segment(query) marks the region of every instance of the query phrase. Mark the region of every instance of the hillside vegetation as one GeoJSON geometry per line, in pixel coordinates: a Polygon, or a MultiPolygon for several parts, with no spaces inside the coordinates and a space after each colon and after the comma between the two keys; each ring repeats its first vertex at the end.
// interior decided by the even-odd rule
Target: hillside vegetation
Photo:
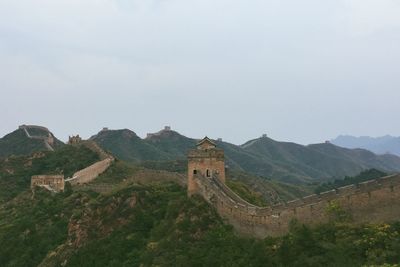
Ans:
{"type": "Polygon", "coordinates": [[[349,177],[347,176],[343,179],[335,179],[335,180],[331,182],[327,182],[320,185],[315,189],[315,193],[319,193],[346,186],[360,183],[375,179],[376,179],[387,176],[387,174],[378,170],[374,169],[370,169],[362,172],[358,175],[353,177],[349,177]]]}
{"type": "MultiPolygon", "coordinates": [[[[0,266],[155,266],[363,266],[387,264],[394,264],[400,261],[400,223],[354,226],[341,219],[343,214],[335,207],[331,223],[311,228],[292,222],[290,233],[282,237],[260,240],[239,236],[218,215],[213,208],[200,197],[187,198],[186,188],[170,181],[182,181],[184,175],[163,170],[149,170],[117,159],[110,168],[87,187],[72,187],[67,184],[65,192],[56,194],[37,188],[33,198],[29,186],[30,176],[34,174],[64,173],[68,175],[98,160],[98,155],[84,146],[66,146],[54,152],[42,152],[27,156],[11,157],[0,161],[0,266]],[[100,185],[108,185],[109,189],[101,193],[95,188],[100,185]]],[[[258,182],[259,177],[239,172],[228,171],[229,185],[240,195],[256,205],[267,205],[305,193],[294,186],[266,179],[262,184],[258,182]],[[265,194],[255,193],[260,187],[264,188],[265,194]],[[252,181],[245,185],[245,180],[252,181]]]]}
{"type": "MultiPolygon", "coordinates": [[[[19,129],[9,134],[0,139],[0,157],[7,157],[13,155],[29,155],[35,152],[43,151],[47,151],[47,148],[42,140],[28,138],[23,130],[19,129]]],[[[55,139],[54,147],[59,148],[65,145],[57,139],[55,139]]],[[[36,134],[40,135],[44,134],[41,130],[33,129],[31,134],[36,134]]]]}
{"type": "MultiPolygon", "coordinates": [[[[337,147],[331,144],[319,144],[307,146],[284,142],[278,142],[266,137],[252,140],[241,146],[219,141],[215,143],[225,151],[226,163],[230,169],[242,171],[267,178],[271,178],[289,183],[306,184],[327,180],[334,177],[339,178],[356,175],[364,170],[374,168],[390,173],[400,171],[400,158],[392,155],[386,155],[378,156],[366,150],[357,149],[353,150],[337,147]]],[[[179,163],[184,161],[189,150],[194,148],[197,140],[185,137],[174,131],[164,130],[146,139],[142,139],[133,132],[127,129],[123,130],[116,130],[102,131],[90,138],[122,160],[146,165],[161,169],[171,168],[170,162],[181,168],[180,171],[184,171],[179,163]]]]}
{"type": "Polygon", "coordinates": [[[313,229],[293,223],[290,233],[283,237],[258,240],[236,236],[231,227],[223,222],[209,205],[200,198],[187,198],[185,190],[175,184],[163,183],[156,185],[133,185],[121,190],[104,195],[93,192],[67,192],[55,195],[39,189],[32,200],[29,193],[25,193],[0,207],[0,261],[3,266],[194,266],[355,266],[393,264],[400,261],[400,223],[389,224],[353,226],[338,222],[319,226],[313,229]]]}
{"type": "Polygon", "coordinates": [[[49,151],[37,153],[30,156],[15,156],[4,159],[0,159],[0,203],[1,203],[14,197],[21,192],[29,190],[31,177],[32,175],[47,174],[63,174],[67,177],[71,177],[73,173],[90,165],[99,160],[98,155],[94,152],[83,146],[63,146],[63,147],[53,152],[49,151]]]}
{"type": "MultiPolygon", "coordinates": [[[[248,142],[240,146],[216,140],[217,145],[225,151],[226,161],[227,166],[232,170],[245,172],[262,177],[278,180],[289,183],[302,184],[310,184],[334,178],[343,178],[347,176],[353,176],[364,170],[374,168],[389,173],[400,172],[400,158],[393,155],[376,155],[366,150],[358,149],[348,149],[335,146],[331,144],[319,144],[306,146],[285,142],[279,142],[266,137],[262,137],[248,142]]],[[[168,130],[163,130],[144,139],[137,136],[133,131],[126,129],[120,130],[104,130],[90,138],[97,143],[105,150],[110,152],[120,159],[132,163],[139,164],[147,168],[174,171],[185,172],[186,165],[185,161],[188,151],[196,146],[197,140],[186,137],[174,131],[168,130]]],[[[11,155],[28,155],[34,152],[47,150],[42,140],[28,139],[22,130],[17,130],[0,139],[0,157],[5,157],[11,155]]],[[[63,143],[56,139],[55,141],[57,149],[63,146],[63,143]]],[[[32,133],[40,135],[40,130],[32,129],[32,133]]]]}

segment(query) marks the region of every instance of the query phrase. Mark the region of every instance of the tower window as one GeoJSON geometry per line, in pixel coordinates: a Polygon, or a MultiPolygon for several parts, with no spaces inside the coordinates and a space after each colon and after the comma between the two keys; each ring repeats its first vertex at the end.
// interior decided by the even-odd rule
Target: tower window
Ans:
{"type": "Polygon", "coordinates": [[[207,177],[211,177],[211,173],[209,169],[206,170],[206,175],[207,177]]]}
{"type": "Polygon", "coordinates": [[[193,170],[193,174],[197,174],[197,170],[193,170]]]}

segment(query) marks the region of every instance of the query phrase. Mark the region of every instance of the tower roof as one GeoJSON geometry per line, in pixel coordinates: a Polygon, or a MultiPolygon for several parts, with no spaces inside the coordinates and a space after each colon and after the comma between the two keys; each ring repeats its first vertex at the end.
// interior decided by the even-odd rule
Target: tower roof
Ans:
{"type": "Polygon", "coordinates": [[[216,144],[210,139],[206,136],[206,137],[202,139],[202,140],[197,143],[197,147],[200,148],[215,148],[216,146],[216,144]]]}

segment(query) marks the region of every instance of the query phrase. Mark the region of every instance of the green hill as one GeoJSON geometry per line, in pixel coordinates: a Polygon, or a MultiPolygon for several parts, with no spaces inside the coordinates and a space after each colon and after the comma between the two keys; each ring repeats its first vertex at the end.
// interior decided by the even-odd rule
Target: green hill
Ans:
{"type": "Polygon", "coordinates": [[[323,183],[316,187],[315,192],[315,193],[319,193],[323,192],[328,191],[349,185],[357,184],[371,180],[376,179],[387,176],[387,174],[378,170],[374,169],[370,169],[362,172],[356,176],[352,177],[347,176],[343,179],[336,179],[330,182],[323,183]]]}
{"type": "Polygon", "coordinates": [[[225,224],[212,208],[200,198],[187,198],[185,190],[175,184],[163,183],[151,185],[131,185],[104,195],[92,191],[78,192],[69,191],[55,195],[43,190],[37,190],[34,199],[28,191],[0,207],[0,261],[2,266],[24,267],[37,266],[164,266],[364,266],[399,263],[400,258],[400,223],[356,226],[334,223],[311,228],[293,223],[290,233],[283,237],[260,240],[237,236],[229,225],[225,224]]]}
{"type": "Polygon", "coordinates": [[[104,149],[104,150],[109,151],[120,159],[131,162],[140,162],[148,160],[166,160],[172,158],[168,154],[163,152],[152,145],[146,142],[136,135],[133,131],[126,129],[120,130],[113,130],[101,131],[97,134],[89,138],[94,141],[104,149]]]}
{"type": "Polygon", "coordinates": [[[196,146],[197,140],[186,137],[180,134],[175,131],[165,129],[147,137],[144,141],[152,145],[162,152],[167,154],[173,159],[186,158],[188,152],[196,146]]]}
{"type": "Polygon", "coordinates": [[[32,175],[47,174],[63,174],[67,177],[71,177],[73,173],[90,165],[99,160],[99,156],[94,152],[83,146],[67,146],[67,145],[55,151],[46,151],[27,156],[13,156],[4,159],[0,159],[0,204],[13,198],[22,192],[30,190],[30,180],[32,175]]]}
{"type": "MultiPolygon", "coordinates": [[[[293,143],[275,141],[266,137],[252,140],[240,146],[216,140],[217,145],[225,150],[226,163],[229,169],[237,171],[242,171],[263,177],[270,178],[290,183],[303,184],[318,182],[322,180],[327,180],[333,177],[342,178],[346,176],[353,176],[364,170],[374,168],[390,173],[400,171],[400,158],[392,155],[386,155],[378,156],[366,150],[357,149],[353,150],[342,148],[329,144],[321,144],[306,146],[293,143]]],[[[133,131],[126,130],[115,130],[103,131],[92,137],[101,147],[111,152],[120,159],[141,164],[147,167],[161,169],[166,169],[170,171],[184,171],[187,152],[195,147],[196,140],[182,135],[174,131],[168,130],[163,130],[144,139],[137,136],[133,131]]]]}
{"type": "MultiPolygon", "coordinates": [[[[35,139],[29,139],[26,135],[23,129],[18,129],[13,132],[7,135],[0,139],[0,157],[6,157],[12,155],[28,155],[34,153],[32,152],[46,151],[48,150],[44,144],[43,140],[35,139]]],[[[37,129],[33,129],[29,131],[32,135],[43,136],[47,136],[49,132],[45,132],[37,129]]],[[[59,148],[65,144],[56,138],[54,138],[54,143],[53,148],[59,148]]]]}
{"type": "MultiPolygon", "coordinates": [[[[34,174],[64,173],[68,175],[98,160],[98,155],[84,146],[67,146],[57,150],[38,153],[28,156],[14,156],[0,160],[0,266],[10,267],[51,266],[242,266],[365,266],[397,263],[400,259],[400,223],[376,225],[354,225],[336,222],[311,228],[293,222],[290,233],[282,237],[260,240],[239,236],[218,215],[213,208],[200,197],[187,198],[186,188],[172,182],[175,178],[184,179],[181,174],[157,170],[149,170],[118,160],[103,174],[87,186],[66,187],[66,192],[56,194],[37,188],[33,197],[29,187],[29,177],[34,174]],[[98,186],[109,189],[99,194],[98,186]]],[[[246,199],[256,204],[271,204],[303,195],[303,191],[295,186],[261,178],[256,176],[230,170],[228,174],[229,186],[246,199]]]]}
{"type": "MultiPolygon", "coordinates": [[[[261,159],[274,165],[273,170],[283,170],[287,173],[278,173],[267,176],[274,177],[279,177],[283,180],[288,182],[320,180],[324,180],[334,177],[342,178],[345,176],[353,176],[364,170],[372,168],[383,170],[387,172],[399,172],[400,158],[392,155],[379,156],[367,150],[357,149],[352,150],[335,146],[331,144],[318,144],[306,146],[285,142],[278,142],[265,137],[250,141],[242,146],[244,150],[256,155],[261,159]]],[[[265,175],[265,170],[252,167],[244,166],[244,170],[250,172],[260,175],[265,175]]]]}

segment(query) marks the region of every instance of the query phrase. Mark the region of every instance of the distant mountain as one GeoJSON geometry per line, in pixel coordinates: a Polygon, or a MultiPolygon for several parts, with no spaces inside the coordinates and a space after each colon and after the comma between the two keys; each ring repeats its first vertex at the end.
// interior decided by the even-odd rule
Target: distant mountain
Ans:
{"type": "Polygon", "coordinates": [[[11,155],[28,155],[34,152],[43,151],[53,150],[63,146],[65,144],[59,140],[46,128],[38,126],[27,126],[23,125],[18,129],[0,139],[0,157],[7,157],[11,155]]]}
{"type": "MultiPolygon", "coordinates": [[[[318,144],[306,146],[288,142],[279,142],[266,137],[262,137],[250,141],[240,146],[218,140],[217,145],[225,150],[226,162],[229,169],[247,172],[258,176],[271,178],[291,183],[305,183],[349,176],[353,176],[364,170],[373,168],[389,173],[400,172],[400,158],[392,154],[377,155],[367,150],[343,148],[330,143],[318,144]]],[[[147,167],[158,169],[166,169],[170,171],[183,171],[186,165],[185,163],[187,152],[195,147],[198,140],[184,136],[173,130],[166,128],[143,139],[138,136],[132,131],[128,129],[114,130],[103,130],[90,138],[106,150],[125,161],[142,164],[147,167]]],[[[64,145],[47,128],[36,126],[23,126],[0,139],[0,157],[6,157],[10,155],[27,155],[37,151],[54,150],[64,145]]],[[[393,138],[386,137],[381,140],[396,140],[393,138]]]]}
{"type": "Polygon", "coordinates": [[[260,175],[268,173],[270,177],[278,177],[285,181],[294,182],[295,180],[308,181],[316,179],[328,179],[332,177],[337,177],[352,176],[357,174],[366,169],[373,168],[384,170],[388,172],[396,172],[400,170],[400,158],[395,156],[390,155],[378,156],[369,151],[361,149],[354,149],[354,150],[338,147],[328,143],[305,146],[293,143],[283,142],[278,142],[266,137],[250,141],[243,145],[242,148],[253,155],[257,155],[259,159],[274,167],[270,170],[266,169],[261,166],[260,170],[252,166],[244,166],[245,170],[260,175]]]}
{"type": "MultiPolygon", "coordinates": [[[[388,172],[400,172],[400,158],[392,155],[385,155],[379,156],[364,149],[349,149],[338,147],[332,144],[320,144],[305,146],[293,143],[283,142],[278,142],[266,137],[262,137],[248,142],[240,146],[220,141],[215,141],[225,152],[227,166],[233,170],[238,170],[291,183],[305,183],[327,179],[334,177],[354,176],[364,170],[373,168],[388,172]]],[[[189,150],[195,148],[196,139],[186,137],[169,129],[165,129],[157,133],[148,135],[144,140],[131,131],[126,129],[124,130],[112,130],[102,131],[91,138],[102,147],[121,159],[133,162],[162,161],[166,163],[178,160],[185,160],[189,150]]]]}
{"type": "Polygon", "coordinates": [[[347,148],[361,148],[369,150],[377,154],[392,154],[400,156],[400,137],[395,137],[387,135],[388,136],[379,137],[375,138],[366,136],[358,137],[350,136],[346,135],[342,135],[331,141],[335,145],[347,148]]]}

